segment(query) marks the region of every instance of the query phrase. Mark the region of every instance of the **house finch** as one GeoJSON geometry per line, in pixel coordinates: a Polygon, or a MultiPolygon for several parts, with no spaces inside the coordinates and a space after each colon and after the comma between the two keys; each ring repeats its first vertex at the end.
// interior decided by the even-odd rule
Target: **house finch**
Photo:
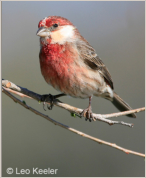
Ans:
{"type": "MultiPolygon", "coordinates": [[[[106,99],[110,100],[120,111],[131,110],[132,108],[112,90],[114,90],[113,82],[110,74],[107,68],[102,61],[98,56],[94,49],[88,42],[85,38],[83,38],[77,29],[70,21],[65,18],[58,16],[50,16],[45,18],[39,22],[38,27],[37,35],[40,36],[40,53],[39,55],[41,72],[43,76],[47,83],[52,85],[55,89],[60,91],[63,93],[56,96],[56,98],[65,95],[69,95],[73,97],[82,98],[89,98],[89,105],[81,114],[91,121],[93,117],[91,106],[91,100],[92,96],[99,96],[106,99]]],[[[137,116],[135,114],[127,115],[134,118],[137,116]]]]}

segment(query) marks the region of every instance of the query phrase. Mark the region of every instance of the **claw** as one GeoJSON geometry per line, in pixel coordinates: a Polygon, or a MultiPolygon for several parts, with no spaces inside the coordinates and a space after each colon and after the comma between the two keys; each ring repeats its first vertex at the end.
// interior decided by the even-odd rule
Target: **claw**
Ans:
{"type": "Polygon", "coordinates": [[[45,106],[46,102],[43,102],[43,108],[46,112],[45,106]]]}
{"type": "Polygon", "coordinates": [[[93,122],[95,120],[92,112],[91,103],[91,98],[93,97],[89,97],[89,106],[80,113],[81,116],[85,117],[85,121],[89,120],[90,123],[93,119],[93,122]]]}
{"type": "Polygon", "coordinates": [[[47,107],[49,110],[52,110],[53,106],[54,106],[53,101],[53,99],[50,104],[50,107],[48,104],[47,107]]]}
{"type": "Polygon", "coordinates": [[[53,102],[55,98],[54,97],[53,95],[49,94],[47,95],[42,95],[41,101],[43,101],[43,108],[46,112],[45,106],[47,101],[51,102],[50,103],[50,107],[47,103],[47,107],[49,110],[53,110],[52,109],[54,105],[53,102]]]}
{"type": "Polygon", "coordinates": [[[47,108],[50,110],[52,110],[52,109],[54,105],[53,101],[57,98],[62,97],[60,96],[65,96],[65,94],[60,94],[56,95],[46,94],[47,95],[42,95],[41,101],[43,102],[43,108],[46,112],[45,106],[47,101],[51,102],[50,103],[50,105],[47,104],[47,108]]]}
{"type": "Polygon", "coordinates": [[[89,107],[83,110],[80,114],[82,116],[87,118],[85,118],[86,122],[88,119],[91,123],[92,119],[93,121],[94,119],[93,115],[92,110],[90,105],[89,107]]]}

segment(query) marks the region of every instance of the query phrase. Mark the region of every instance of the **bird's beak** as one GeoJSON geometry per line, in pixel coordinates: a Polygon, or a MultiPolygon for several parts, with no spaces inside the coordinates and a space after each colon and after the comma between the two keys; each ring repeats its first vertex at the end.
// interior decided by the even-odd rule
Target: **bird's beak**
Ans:
{"type": "Polygon", "coordinates": [[[41,27],[40,27],[37,32],[36,35],[42,37],[46,37],[50,35],[50,31],[49,28],[41,27]]]}

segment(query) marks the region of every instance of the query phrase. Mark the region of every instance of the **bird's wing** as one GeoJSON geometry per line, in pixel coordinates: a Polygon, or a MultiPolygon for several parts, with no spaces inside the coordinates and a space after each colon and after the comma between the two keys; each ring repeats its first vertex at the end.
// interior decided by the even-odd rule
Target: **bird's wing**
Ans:
{"type": "Polygon", "coordinates": [[[88,66],[94,70],[98,70],[99,72],[104,78],[107,84],[109,84],[112,89],[114,88],[113,86],[113,82],[110,74],[106,66],[105,65],[96,53],[93,47],[84,39],[77,41],[77,48],[79,51],[79,53],[81,57],[88,66]]]}

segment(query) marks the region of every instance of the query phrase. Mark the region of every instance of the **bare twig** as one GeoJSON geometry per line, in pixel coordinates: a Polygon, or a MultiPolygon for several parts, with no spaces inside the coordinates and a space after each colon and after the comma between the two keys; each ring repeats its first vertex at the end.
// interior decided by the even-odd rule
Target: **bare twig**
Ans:
{"type": "MultiPolygon", "coordinates": [[[[18,95],[22,97],[28,97],[36,100],[39,101],[41,100],[42,95],[40,95],[29,90],[25,88],[18,86],[11,82],[3,79],[2,82],[2,86],[7,87],[5,89],[18,95]],[[20,94],[21,92],[21,96],[20,94]],[[25,95],[22,95],[23,94],[25,95]]],[[[136,109],[128,111],[121,112],[110,114],[103,115],[99,114],[97,114],[93,113],[94,119],[95,120],[101,121],[109,124],[110,125],[119,124],[131,127],[133,127],[133,124],[131,123],[126,123],[122,121],[113,121],[106,118],[115,117],[116,117],[129,114],[132,113],[143,111],[146,109],[144,108],[138,108],[140,109],[136,109]]],[[[54,104],[59,107],[69,111],[71,113],[75,113],[75,114],[80,116],[80,114],[83,110],[84,109],[77,108],[69,105],[60,101],[60,100],[57,99],[53,101],[54,104]]],[[[49,99],[48,102],[49,104],[49,99]]]]}
{"type": "Polygon", "coordinates": [[[105,118],[117,117],[130,114],[133,113],[137,113],[143,111],[145,111],[145,107],[140,108],[127,111],[119,112],[120,113],[115,113],[103,115],[101,115],[105,118]]]}
{"type": "Polygon", "coordinates": [[[25,103],[17,98],[11,94],[3,87],[2,86],[2,91],[8,96],[16,102],[18,103],[27,109],[28,109],[38,115],[39,115],[44,118],[48,120],[56,125],[57,125],[68,130],[81,136],[85,137],[101,144],[105,144],[106,145],[114,148],[124,152],[128,154],[133,154],[138,156],[145,157],[145,154],[144,154],[130,150],[124,148],[119,146],[114,143],[107,142],[103,140],[96,138],[84,133],[70,127],[61,123],[56,121],[48,116],[41,113],[29,106],[25,103]]]}

